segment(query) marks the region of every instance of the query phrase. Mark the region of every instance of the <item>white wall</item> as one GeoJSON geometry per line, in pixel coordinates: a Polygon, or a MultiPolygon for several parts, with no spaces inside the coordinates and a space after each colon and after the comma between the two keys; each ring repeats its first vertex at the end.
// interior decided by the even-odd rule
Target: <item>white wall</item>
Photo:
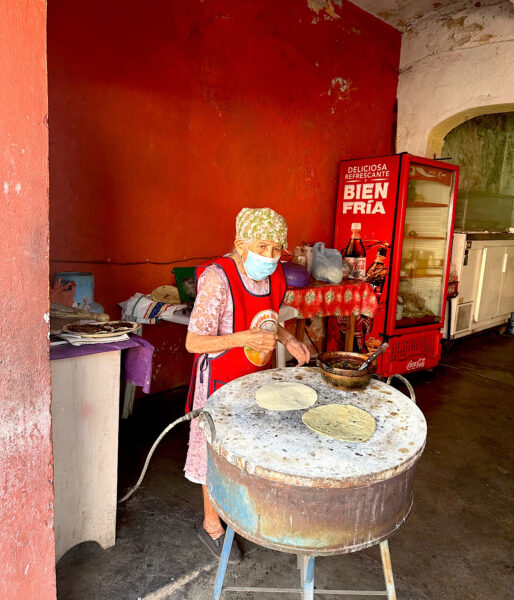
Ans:
{"type": "Polygon", "coordinates": [[[476,115],[514,110],[514,8],[509,1],[485,0],[477,7],[478,2],[454,2],[442,9],[435,9],[414,20],[404,31],[402,39],[402,52],[398,93],[398,118],[397,151],[428,156],[439,155],[445,134],[459,124],[476,115]]]}

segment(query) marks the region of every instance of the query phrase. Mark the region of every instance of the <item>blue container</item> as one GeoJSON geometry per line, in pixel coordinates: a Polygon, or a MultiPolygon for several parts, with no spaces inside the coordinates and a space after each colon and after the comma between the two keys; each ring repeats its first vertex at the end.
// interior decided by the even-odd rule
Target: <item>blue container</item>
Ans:
{"type": "Polygon", "coordinates": [[[92,312],[98,313],[102,313],[104,309],[100,304],[94,302],[94,274],[87,272],[59,272],[54,274],[54,285],[60,277],[62,285],[71,282],[76,282],[76,287],[74,295],[74,301],[78,304],[82,304],[85,300],[90,307],[92,312]]]}
{"type": "Polygon", "coordinates": [[[54,274],[54,285],[60,277],[62,285],[71,282],[76,282],[76,287],[74,297],[75,302],[79,304],[83,303],[85,298],[87,298],[88,304],[94,302],[94,276],[92,273],[84,272],[59,272],[54,274]]]}

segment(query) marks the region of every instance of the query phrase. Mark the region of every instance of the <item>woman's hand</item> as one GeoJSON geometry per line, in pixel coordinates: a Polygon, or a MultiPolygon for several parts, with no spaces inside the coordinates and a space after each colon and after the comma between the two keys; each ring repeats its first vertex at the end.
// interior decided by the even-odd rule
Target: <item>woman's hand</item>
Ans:
{"type": "Polygon", "coordinates": [[[310,359],[310,352],[307,346],[292,336],[284,345],[289,352],[298,362],[298,367],[309,363],[310,359]]]}
{"type": "Polygon", "coordinates": [[[268,353],[273,351],[278,337],[276,334],[257,328],[229,334],[216,336],[200,335],[188,330],[186,341],[186,348],[189,352],[201,354],[204,353],[216,353],[235,348],[242,347],[249,347],[258,352],[268,353]]]}
{"type": "Polygon", "coordinates": [[[256,351],[266,353],[271,352],[275,349],[275,345],[278,338],[276,334],[257,328],[255,328],[240,332],[241,342],[241,347],[249,347],[256,351]]]}
{"type": "Polygon", "coordinates": [[[289,352],[298,362],[298,366],[302,366],[310,361],[310,352],[307,346],[298,340],[289,332],[286,329],[279,325],[278,330],[278,339],[286,348],[289,352]]]}

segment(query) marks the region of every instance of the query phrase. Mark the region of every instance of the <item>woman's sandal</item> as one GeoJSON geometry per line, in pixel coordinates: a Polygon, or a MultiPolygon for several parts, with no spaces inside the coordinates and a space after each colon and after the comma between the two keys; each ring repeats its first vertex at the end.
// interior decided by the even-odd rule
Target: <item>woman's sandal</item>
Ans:
{"type": "MultiPolygon", "coordinates": [[[[215,557],[220,558],[222,552],[225,536],[224,534],[214,540],[201,524],[198,528],[198,536],[202,542],[206,545],[215,557]]],[[[236,538],[234,538],[231,549],[228,562],[230,564],[236,564],[240,563],[243,557],[242,553],[236,538]]]]}

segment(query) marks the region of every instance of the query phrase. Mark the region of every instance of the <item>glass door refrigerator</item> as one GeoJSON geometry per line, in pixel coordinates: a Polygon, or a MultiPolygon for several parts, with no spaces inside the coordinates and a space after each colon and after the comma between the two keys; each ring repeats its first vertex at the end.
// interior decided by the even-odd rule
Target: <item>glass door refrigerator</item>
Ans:
{"type": "Polygon", "coordinates": [[[441,331],[444,321],[459,167],[448,163],[402,153],[397,155],[342,161],[340,164],[334,246],[344,254],[353,231],[359,231],[366,251],[366,273],[365,278],[379,298],[379,309],[373,320],[365,318],[361,324],[365,346],[364,350],[373,350],[386,340],[390,347],[378,359],[378,373],[383,376],[405,373],[433,367],[439,362],[441,351],[441,331]]]}

